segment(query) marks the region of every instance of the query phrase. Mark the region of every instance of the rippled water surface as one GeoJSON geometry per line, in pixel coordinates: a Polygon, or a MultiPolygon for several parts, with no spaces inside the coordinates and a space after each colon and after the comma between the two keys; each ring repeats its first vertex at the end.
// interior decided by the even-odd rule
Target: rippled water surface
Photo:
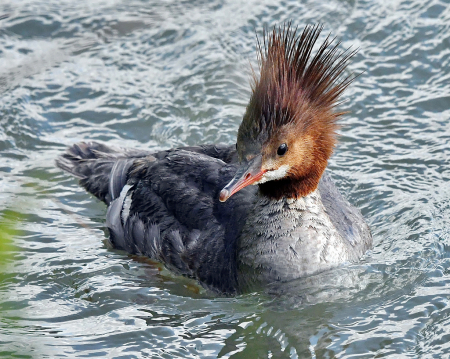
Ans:
{"type": "Polygon", "coordinates": [[[14,253],[2,256],[0,283],[0,356],[25,358],[88,357],[138,358],[142,357],[323,358],[442,358],[450,356],[450,190],[449,181],[450,129],[450,1],[385,1],[379,0],[243,1],[1,0],[0,9],[0,67],[0,199],[2,222],[21,230],[14,237],[14,253]],[[159,150],[177,146],[216,142],[233,143],[249,94],[250,63],[255,63],[255,31],[290,20],[299,25],[320,22],[342,41],[342,49],[352,45],[360,49],[349,70],[363,73],[348,90],[340,144],[329,166],[341,191],[360,209],[373,230],[374,248],[363,262],[293,284],[287,294],[254,293],[233,298],[217,298],[195,286],[191,281],[173,276],[157,264],[107,248],[104,229],[105,207],[82,190],[72,178],[55,168],[54,159],[69,144],[86,139],[105,141],[115,145],[159,150]]]}

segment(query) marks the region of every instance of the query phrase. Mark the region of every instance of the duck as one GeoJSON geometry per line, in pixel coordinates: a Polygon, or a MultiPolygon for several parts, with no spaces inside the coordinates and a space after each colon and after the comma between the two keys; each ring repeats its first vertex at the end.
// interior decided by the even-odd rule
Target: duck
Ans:
{"type": "Polygon", "coordinates": [[[265,31],[261,41],[257,36],[258,72],[252,70],[251,94],[234,144],[207,144],[156,151],[114,147],[94,141],[75,143],[55,160],[58,167],[76,177],[82,187],[107,205],[106,220],[111,245],[115,248],[158,261],[175,274],[192,278],[208,290],[225,295],[234,295],[262,290],[274,283],[286,283],[359,261],[372,246],[371,232],[360,211],[349,203],[339,192],[326,168],[337,143],[338,120],[346,113],[337,110],[342,94],[356,76],[346,74],[347,66],[355,51],[339,50],[340,43],[329,36],[322,42],[317,41],[323,29],[322,25],[306,25],[302,31],[288,24],[265,31]]]}

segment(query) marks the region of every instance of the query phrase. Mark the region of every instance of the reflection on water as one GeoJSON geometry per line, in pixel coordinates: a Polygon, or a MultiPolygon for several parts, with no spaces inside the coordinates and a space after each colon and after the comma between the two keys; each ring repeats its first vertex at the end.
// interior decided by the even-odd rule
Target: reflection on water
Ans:
{"type": "Polygon", "coordinates": [[[5,0],[0,3],[0,199],[2,215],[8,207],[18,216],[21,232],[15,238],[16,249],[0,278],[0,357],[149,357],[318,358],[426,356],[440,358],[450,355],[449,289],[450,258],[448,165],[450,132],[449,46],[450,6],[446,1],[317,1],[253,2],[189,1],[157,2],[101,0],[84,1],[5,0]],[[255,64],[255,31],[292,19],[297,25],[320,22],[343,41],[343,47],[354,46],[360,48],[350,70],[362,73],[348,91],[344,108],[351,111],[343,121],[339,146],[329,166],[341,191],[362,210],[374,233],[374,248],[361,263],[256,293],[233,298],[215,298],[188,280],[174,276],[158,264],[106,248],[104,226],[105,208],[79,188],[76,181],[55,168],[54,159],[68,145],[84,139],[107,141],[115,145],[155,149],[212,142],[233,143],[249,94],[250,63],[255,64]]]}

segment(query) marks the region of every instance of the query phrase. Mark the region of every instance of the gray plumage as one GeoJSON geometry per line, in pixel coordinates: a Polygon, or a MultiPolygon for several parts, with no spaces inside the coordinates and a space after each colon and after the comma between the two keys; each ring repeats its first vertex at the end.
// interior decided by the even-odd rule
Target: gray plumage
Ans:
{"type": "Polygon", "coordinates": [[[113,246],[131,253],[147,256],[163,263],[174,272],[196,279],[207,288],[220,293],[233,294],[257,288],[274,281],[286,281],[323,271],[345,262],[358,260],[370,246],[371,238],[369,230],[360,213],[341,196],[328,175],[324,175],[318,189],[309,196],[296,199],[271,200],[259,194],[257,185],[246,187],[224,203],[218,201],[219,192],[233,176],[238,166],[235,146],[200,146],[153,153],[143,151],[115,149],[94,142],[76,144],[57,160],[57,165],[80,179],[81,185],[108,205],[106,224],[110,232],[110,240],[113,246]]]}
{"type": "Polygon", "coordinates": [[[340,79],[353,52],[341,52],[327,37],[314,56],[312,51],[321,31],[320,26],[307,26],[299,36],[296,29],[285,26],[268,34],[260,51],[260,77],[255,76],[251,97],[238,132],[236,146],[210,145],[175,149],[153,153],[145,151],[112,148],[95,142],[75,144],[56,160],[58,166],[77,177],[84,188],[108,205],[106,220],[111,242],[117,248],[158,260],[175,272],[196,279],[204,286],[221,293],[233,294],[265,287],[274,282],[285,282],[324,271],[344,263],[358,260],[372,244],[371,234],[359,211],[348,203],[340,194],[329,177],[324,172],[336,142],[337,121],[342,113],[334,111],[338,98],[352,80],[352,76],[340,79]]]}

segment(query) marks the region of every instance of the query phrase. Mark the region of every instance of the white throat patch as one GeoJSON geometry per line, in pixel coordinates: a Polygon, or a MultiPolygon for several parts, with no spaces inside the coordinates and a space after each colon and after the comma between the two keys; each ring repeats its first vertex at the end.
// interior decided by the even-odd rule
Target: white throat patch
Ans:
{"type": "Polygon", "coordinates": [[[275,170],[269,171],[265,173],[259,181],[253,183],[254,185],[259,184],[261,184],[269,181],[281,179],[285,177],[290,167],[289,165],[284,165],[275,170]]]}

